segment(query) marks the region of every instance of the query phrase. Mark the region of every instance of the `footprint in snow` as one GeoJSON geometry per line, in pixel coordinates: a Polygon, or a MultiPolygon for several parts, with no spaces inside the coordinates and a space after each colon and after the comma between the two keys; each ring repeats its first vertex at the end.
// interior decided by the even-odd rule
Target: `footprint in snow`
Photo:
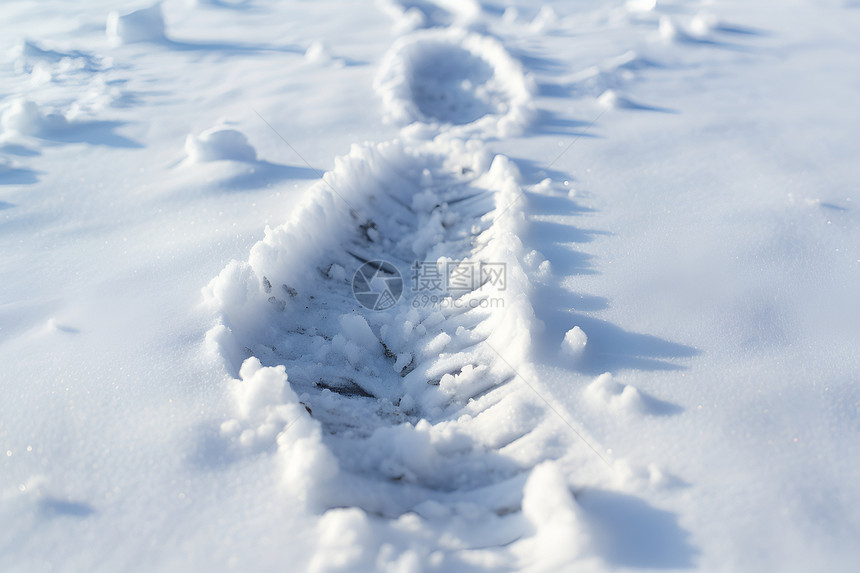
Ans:
{"type": "Polygon", "coordinates": [[[510,56],[501,44],[494,39],[460,30],[431,30],[400,38],[386,56],[375,82],[375,89],[382,98],[387,121],[402,125],[417,124],[434,132],[442,129],[450,135],[505,136],[522,132],[534,118],[532,96],[535,90],[534,82],[524,74],[521,64],[510,56]]]}

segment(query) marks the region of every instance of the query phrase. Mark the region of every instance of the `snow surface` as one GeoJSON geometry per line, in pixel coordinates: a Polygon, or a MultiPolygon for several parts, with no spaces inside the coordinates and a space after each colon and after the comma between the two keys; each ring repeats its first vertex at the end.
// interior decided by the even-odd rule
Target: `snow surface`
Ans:
{"type": "MultiPolygon", "coordinates": [[[[857,183],[860,9],[849,0],[731,0],[574,2],[406,0],[286,2],[255,0],[166,0],[160,3],[5,0],[0,10],[0,340],[0,571],[679,571],[854,571],[860,534],[860,226],[857,183]],[[388,261],[402,274],[402,296],[390,309],[370,310],[357,303],[352,282],[363,262],[388,261]],[[442,292],[415,292],[414,263],[442,275],[505,264],[504,285],[484,280],[442,292]]],[[[397,284],[387,268],[371,262],[373,290],[397,284]]]]}

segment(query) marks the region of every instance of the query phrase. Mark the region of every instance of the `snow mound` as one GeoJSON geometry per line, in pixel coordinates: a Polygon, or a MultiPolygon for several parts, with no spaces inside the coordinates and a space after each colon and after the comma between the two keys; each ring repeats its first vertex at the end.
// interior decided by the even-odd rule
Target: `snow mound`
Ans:
{"type": "Polygon", "coordinates": [[[374,85],[382,100],[387,121],[402,125],[417,123],[445,127],[448,134],[514,135],[522,132],[532,121],[534,110],[532,100],[535,84],[524,73],[521,64],[513,59],[499,42],[494,39],[461,30],[429,30],[410,35],[397,41],[384,59],[374,85]]]}
{"type": "Polygon", "coordinates": [[[127,44],[143,42],[158,42],[166,39],[165,25],[160,2],[149,7],[122,14],[116,11],[110,12],[107,19],[106,34],[111,41],[118,44],[127,44]]]}
{"type": "Polygon", "coordinates": [[[573,497],[563,474],[554,462],[544,462],[533,469],[524,488],[523,505],[523,513],[534,529],[534,535],[518,544],[515,551],[538,556],[539,562],[532,567],[539,571],[553,571],[562,570],[584,552],[589,543],[588,530],[583,520],[582,513],[573,497]]]}
{"type": "Polygon", "coordinates": [[[193,163],[198,163],[225,160],[252,162],[257,160],[256,150],[249,143],[246,136],[238,130],[223,126],[216,126],[196,135],[190,134],[186,137],[185,150],[189,160],[193,163]]]}
{"type": "Polygon", "coordinates": [[[4,133],[34,136],[38,136],[63,130],[69,127],[69,122],[65,115],[58,112],[44,111],[40,105],[33,101],[19,97],[6,107],[0,115],[0,124],[4,133]]]}
{"type": "Polygon", "coordinates": [[[576,359],[581,359],[585,352],[588,339],[587,334],[578,326],[576,326],[565,334],[562,344],[562,351],[563,353],[576,359]]]}
{"type": "Polygon", "coordinates": [[[238,417],[221,423],[221,435],[242,449],[253,452],[264,450],[276,443],[281,464],[284,487],[293,495],[309,504],[315,504],[314,491],[337,473],[337,462],[321,441],[321,427],[287,384],[287,376],[284,366],[264,367],[257,358],[251,357],[244,362],[239,372],[239,379],[233,381],[232,390],[238,417]]]}
{"type": "Polygon", "coordinates": [[[631,414],[649,414],[649,408],[639,390],[632,386],[616,382],[610,373],[604,373],[596,378],[585,390],[586,396],[594,402],[614,411],[619,411],[631,414]]]}

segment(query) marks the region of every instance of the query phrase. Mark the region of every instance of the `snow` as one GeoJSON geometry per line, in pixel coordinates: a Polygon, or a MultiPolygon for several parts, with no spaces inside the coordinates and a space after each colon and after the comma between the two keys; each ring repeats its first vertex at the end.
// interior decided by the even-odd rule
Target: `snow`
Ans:
{"type": "Polygon", "coordinates": [[[495,39],[458,29],[450,29],[443,32],[437,31],[410,34],[399,39],[384,58],[374,85],[383,102],[387,121],[403,125],[414,123],[451,124],[446,133],[454,135],[479,130],[489,134],[512,135],[522,131],[529,124],[533,112],[531,101],[533,86],[521,68],[495,39]]]}
{"type": "Polygon", "coordinates": [[[579,557],[581,553],[586,552],[589,544],[588,531],[582,524],[581,510],[577,505],[570,492],[570,487],[560,469],[550,461],[536,466],[525,485],[523,499],[523,515],[533,526],[535,533],[530,550],[539,556],[538,561],[531,569],[538,570],[556,570],[564,567],[579,557]]]}
{"type": "Polygon", "coordinates": [[[611,373],[603,373],[587,386],[585,392],[587,396],[604,408],[628,414],[647,414],[647,407],[640,392],[635,387],[613,381],[611,373]]]}
{"type": "Polygon", "coordinates": [[[5,134],[12,135],[50,136],[51,133],[70,128],[69,124],[65,116],[56,112],[44,112],[37,103],[24,99],[19,99],[11,102],[3,112],[0,122],[5,134]]]}
{"type": "Polygon", "coordinates": [[[253,162],[257,160],[256,151],[249,143],[246,136],[237,130],[226,127],[217,126],[202,132],[198,137],[190,133],[186,139],[185,150],[191,162],[204,162],[226,160],[253,162]]]}
{"type": "Polygon", "coordinates": [[[282,3],[239,0],[67,3],[8,0],[0,17],[0,286],[0,571],[617,571],[681,569],[708,571],[851,571],[860,554],[858,341],[860,337],[856,108],[859,12],[851,2],[617,1],[608,3],[407,1],[282,3]]]}
{"type": "Polygon", "coordinates": [[[578,326],[574,326],[573,328],[565,333],[561,348],[563,352],[574,358],[581,357],[584,352],[585,352],[588,340],[587,334],[578,326]]]}
{"type": "Polygon", "coordinates": [[[107,37],[115,43],[155,42],[166,40],[165,25],[160,2],[148,7],[135,10],[123,15],[116,11],[109,12],[107,19],[106,32],[107,37]]]}

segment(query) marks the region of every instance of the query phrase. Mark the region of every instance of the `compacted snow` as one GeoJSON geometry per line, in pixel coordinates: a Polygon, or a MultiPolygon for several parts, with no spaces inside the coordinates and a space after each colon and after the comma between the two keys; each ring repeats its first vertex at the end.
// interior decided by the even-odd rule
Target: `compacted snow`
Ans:
{"type": "Polygon", "coordinates": [[[0,240],[5,256],[0,275],[0,571],[36,571],[851,571],[860,555],[860,353],[860,226],[857,184],[860,9],[850,2],[622,1],[599,4],[582,2],[166,0],[160,4],[8,0],[0,9],[0,240]]]}

